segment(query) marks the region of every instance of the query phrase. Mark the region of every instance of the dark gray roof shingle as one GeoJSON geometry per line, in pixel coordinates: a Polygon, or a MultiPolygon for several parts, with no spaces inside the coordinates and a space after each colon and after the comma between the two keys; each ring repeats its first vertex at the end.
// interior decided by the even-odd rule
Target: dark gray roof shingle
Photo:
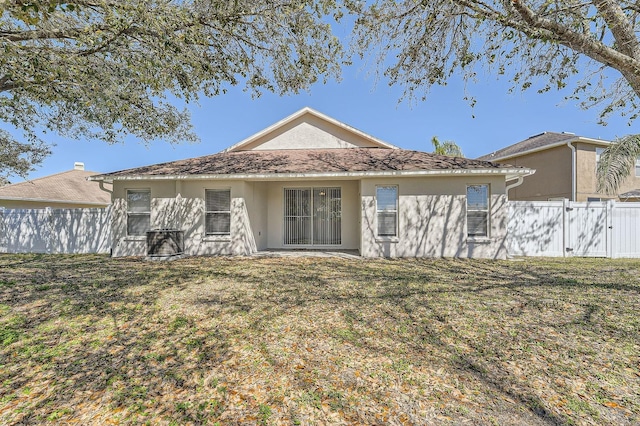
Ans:
{"type": "Polygon", "coordinates": [[[478,157],[478,160],[492,161],[494,158],[497,159],[510,156],[562,142],[566,142],[580,137],[570,133],[544,132],[512,145],[506,147],[489,154],[478,157]]]}
{"type": "Polygon", "coordinates": [[[441,156],[425,152],[397,149],[365,148],[348,148],[342,149],[274,150],[265,150],[226,152],[200,157],[118,171],[101,175],[103,178],[131,176],[194,175],[259,174],[324,173],[407,171],[473,169],[497,169],[512,168],[512,166],[464,158],[441,156]]]}

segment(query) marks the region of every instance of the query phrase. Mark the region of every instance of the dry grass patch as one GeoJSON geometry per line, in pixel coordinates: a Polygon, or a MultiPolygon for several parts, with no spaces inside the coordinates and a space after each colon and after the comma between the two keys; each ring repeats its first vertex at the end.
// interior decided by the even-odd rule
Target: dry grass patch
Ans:
{"type": "Polygon", "coordinates": [[[0,424],[74,423],[79,424],[456,424],[633,424],[640,422],[640,261],[631,260],[544,259],[509,262],[458,260],[355,260],[316,258],[189,258],[167,263],[93,256],[1,255],[0,260],[0,424]]]}

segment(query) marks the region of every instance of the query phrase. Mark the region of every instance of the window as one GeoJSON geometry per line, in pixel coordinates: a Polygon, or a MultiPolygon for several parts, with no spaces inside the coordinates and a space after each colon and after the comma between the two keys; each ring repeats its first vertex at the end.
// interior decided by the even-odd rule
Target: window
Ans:
{"type": "Polygon", "coordinates": [[[481,185],[471,185],[467,186],[467,235],[470,237],[488,237],[489,209],[489,185],[483,184],[481,185]]]}
{"type": "Polygon", "coordinates": [[[636,177],[640,177],[640,158],[639,156],[636,160],[635,167],[635,175],[636,177]]]}
{"type": "Polygon", "coordinates": [[[205,231],[206,235],[230,235],[230,223],[231,215],[230,208],[231,202],[230,189],[205,190],[205,231]]]}
{"type": "Polygon", "coordinates": [[[138,189],[134,190],[127,190],[127,235],[134,236],[144,236],[150,228],[151,194],[149,189],[138,189]]]}
{"type": "Polygon", "coordinates": [[[398,199],[398,186],[376,186],[376,208],[377,230],[377,235],[382,236],[393,237],[397,236],[398,199]]]}

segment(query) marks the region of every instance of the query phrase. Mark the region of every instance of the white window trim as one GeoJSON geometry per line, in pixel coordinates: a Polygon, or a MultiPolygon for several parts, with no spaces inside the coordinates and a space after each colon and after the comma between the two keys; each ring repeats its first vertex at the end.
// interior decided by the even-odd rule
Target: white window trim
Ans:
{"type": "Polygon", "coordinates": [[[635,177],[640,177],[640,158],[639,156],[636,160],[635,167],[635,177]]]}
{"type": "Polygon", "coordinates": [[[467,242],[478,243],[487,243],[491,241],[491,225],[492,221],[491,212],[491,185],[487,183],[477,183],[475,184],[467,184],[465,187],[465,231],[467,242]],[[473,186],[487,186],[487,207],[486,212],[487,216],[487,229],[486,236],[477,236],[469,235],[468,222],[468,215],[469,211],[484,211],[486,210],[470,210],[468,203],[468,193],[469,187],[473,186]]]}
{"type": "Polygon", "coordinates": [[[203,235],[203,241],[231,241],[231,222],[232,216],[231,209],[232,201],[231,192],[232,192],[230,187],[223,188],[204,188],[204,205],[203,226],[204,230],[203,235]],[[207,214],[212,213],[229,213],[229,220],[230,224],[228,233],[207,233],[207,227],[206,222],[207,214]],[[207,209],[207,199],[206,197],[207,191],[228,191],[230,200],[229,203],[229,210],[209,211],[207,209]]]}
{"type": "Polygon", "coordinates": [[[152,202],[151,197],[151,188],[125,188],[126,215],[125,234],[127,240],[136,241],[146,241],[146,235],[133,235],[129,234],[129,230],[128,221],[130,215],[136,216],[149,215],[150,231],[151,227],[151,212],[152,208],[151,206],[152,202]],[[129,212],[129,192],[148,192],[150,201],[149,204],[149,212],[129,212]]]}
{"type": "MultiPolygon", "coordinates": [[[[375,240],[381,242],[399,242],[399,185],[390,184],[386,185],[382,184],[375,186],[375,195],[374,199],[375,217],[374,225],[375,227],[375,240]],[[378,199],[378,189],[383,187],[394,187],[396,190],[396,205],[395,214],[396,218],[395,223],[395,235],[379,235],[378,220],[378,214],[379,212],[377,203],[378,199]]],[[[391,210],[387,210],[388,213],[391,210]]]]}

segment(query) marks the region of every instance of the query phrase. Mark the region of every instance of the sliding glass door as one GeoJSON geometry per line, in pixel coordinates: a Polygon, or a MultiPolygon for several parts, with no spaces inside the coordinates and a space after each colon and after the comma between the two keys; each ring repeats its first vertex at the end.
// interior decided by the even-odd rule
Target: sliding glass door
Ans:
{"type": "Polygon", "coordinates": [[[315,187],[313,188],[285,188],[284,193],[284,245],[341,245],[341,187],[315,187]]]}

